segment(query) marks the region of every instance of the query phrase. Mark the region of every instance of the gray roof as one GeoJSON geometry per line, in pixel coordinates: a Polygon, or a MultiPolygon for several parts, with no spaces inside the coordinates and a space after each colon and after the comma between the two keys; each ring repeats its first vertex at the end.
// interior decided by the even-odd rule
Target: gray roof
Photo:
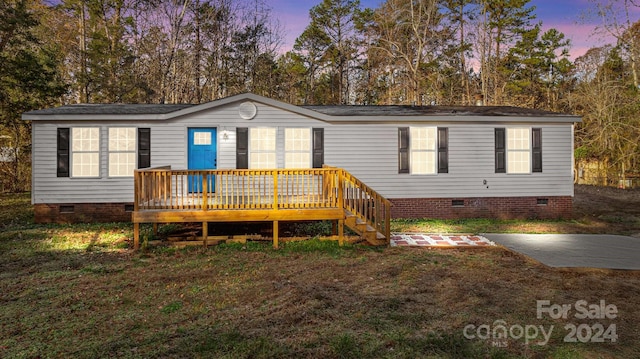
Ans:
{"type": "Polygon", "coordinates": [[[170,113],[194,106],[190,104],[72,104],[63,106],[27,112],[28,115],[127,115],[150,114],[166,114],[170,113]]]}
{"type": "Polygon", "coordinates": [[[255,102],[330,123],[348,124],[353,123],[363,124],[370,123],[416,123],[438,121],[463,122],[485,121],[502,122],[549,122],[564,123],[581,122],[580,116],[557,113],[547,111],[504,106],[410,106],[394,105],[372,106],[341,105],[323,106],[297,106],[250,93],[244,93],[198,105],[188,104],[75,104],[23,113],[23,119],[28,120],[63,121],[99,121],[103,120],[144,121],[159,121],[174,119],[223,106],[240,104],[244,102],[255,102]]]}
{"type": "Polygon", "coordinates": [[[534,116],[558,117],[570,116],[564,114],[548,111],[515,107],[507,106],[420,106],[398,105],[364,106],[350,105],[335,105],[329,106],[318,105],[314,106],[299,106],[307,109],[332,116],[447,116],[451,115],[462,116],[534,116]]]}

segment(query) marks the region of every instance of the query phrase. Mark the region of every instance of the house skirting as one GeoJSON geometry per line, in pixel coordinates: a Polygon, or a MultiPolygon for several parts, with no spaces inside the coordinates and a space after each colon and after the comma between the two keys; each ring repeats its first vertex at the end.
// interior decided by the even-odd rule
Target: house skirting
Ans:
{"type": "Polygon", "coordinates": [[[388,199],[392,202],[391,213],[392,218],[433,218],[442,219],[475,218],[524,219],[569,219],[572,215],[572,196],[541,196],[539,197],[489,197],[467,198],[420,198],[388,199]]]}
{"type": "Polygon", "coordinates": [[[100,222],[130,222],[133,208],[133,203],[67,203],[63,204],[38,204],[34,205],[34,219],[36,223],[77,223],[100,222]]]}
{"type": "MultiPolygon", "coordinates": [[[[449,219],[465,218],[536,219],[554,219],[558,218],[569,219],[572,214],[572,196],[545,196],[541,197],[495,197],[463,198],[419,198],[389,199],[392,203],[391,218],[426,218],[449,219]]],[[[34,204],[35,223],[65,223],[98,222],[130,222],[133,203],[71,203],[67,204],[34,204]]]]}

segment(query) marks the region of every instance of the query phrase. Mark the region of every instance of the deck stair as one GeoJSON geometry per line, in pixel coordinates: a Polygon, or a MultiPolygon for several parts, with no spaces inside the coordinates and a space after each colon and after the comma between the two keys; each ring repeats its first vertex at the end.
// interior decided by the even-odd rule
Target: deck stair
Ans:
{"type": "Polygon", "coordinates": [[[384,234],[379,232],[365,221],[357,216],[346,210],[345,211],[345,225],[360,236],[361,238],[365,240],[370,244],[376,246],[388,245],[388,240],[384,234]]]}
{"type": "Polygon", "coordinates": [[[343,199],[343,207],[345,211],[345,225],[354,231],[369,243],[373,245],[388,245],[390,242],[390,211],[391,203],[385,198],[347,171],[340,169],[341,173],[338,188],[343,192],[337,195],[343,199]]]}

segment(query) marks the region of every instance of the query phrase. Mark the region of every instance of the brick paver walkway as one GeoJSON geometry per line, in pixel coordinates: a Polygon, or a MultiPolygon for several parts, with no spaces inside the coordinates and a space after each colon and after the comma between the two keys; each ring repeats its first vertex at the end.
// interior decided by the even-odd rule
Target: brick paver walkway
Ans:
{"type": "Polygon", "coordinates": [[[471,247],[482,246],[491,246],[495,244],[483,236],[473,235],[439,235],[415,233],[392,233],[391,238],[391,246],[433,246],[438,247],[461,246],[467,246],[471,247]]]}

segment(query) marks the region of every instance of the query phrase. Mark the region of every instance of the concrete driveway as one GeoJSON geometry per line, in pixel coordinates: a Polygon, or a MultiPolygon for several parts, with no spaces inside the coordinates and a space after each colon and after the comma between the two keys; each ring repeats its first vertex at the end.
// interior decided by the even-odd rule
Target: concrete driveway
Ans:
{"type": "Polygon", "coordinates": [[[497,244],[528,256],[551,267],[571,267],[617,269],[630,270],[640,270],[640,238],[616,235],[584,234],[484,234],[482,235],[497,244]]]}

